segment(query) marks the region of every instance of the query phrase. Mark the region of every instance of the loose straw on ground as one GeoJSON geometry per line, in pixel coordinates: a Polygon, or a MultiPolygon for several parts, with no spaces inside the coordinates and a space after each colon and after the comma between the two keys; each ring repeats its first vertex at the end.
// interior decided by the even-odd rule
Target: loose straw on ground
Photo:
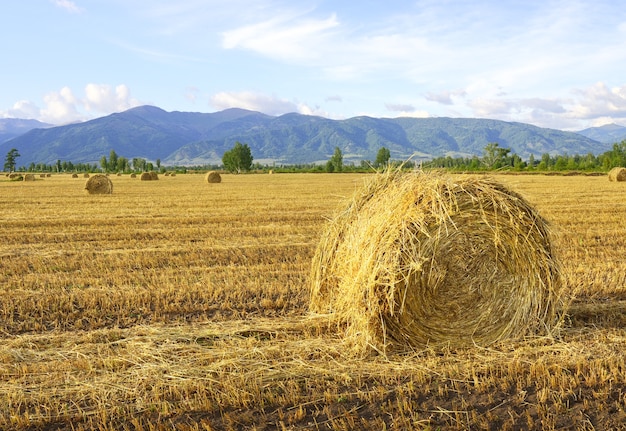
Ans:
{"type": "Polygon", "coordinates": [[[505,339],[549,332],[560,320],[562,309],[560,270],[554,255],[546,221],[518,194],[490,179],[456,178],[433,173],[407,173],[391,170],[377,175],[357,193],[347,207],[329,224],[318,245],[311,268],[311,310],[318,313],[329,313],[332,319],[346,329],[346,335],[353,338],[358,349],[376,349],[383,352],[437,346],[460,347],[475,344],[485,346],[505,339]]]}

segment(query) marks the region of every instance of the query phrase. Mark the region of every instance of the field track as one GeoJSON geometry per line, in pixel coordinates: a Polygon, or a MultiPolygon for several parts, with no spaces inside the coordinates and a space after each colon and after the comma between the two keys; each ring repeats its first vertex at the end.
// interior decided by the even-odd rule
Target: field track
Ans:
{"type": "Polygon", "coordinates": [[[147,182],[125,176],[110,176],[114,186],[112,195],[89,195],[83,190],[86,180],[65,173],[29,182],[13,182],[0,175],[0,429],[31,430],[104,430],[367,429],[543,429],[626,429],[626,183],[609,182],[606,176],[499,175],[495,177],[526,197],[551,224],[555,246],[563,267],[567,290],[573,298],[566,321],[558,334],[482,348],[441,351],[424,350],[409,355],[360,357],[350,354],[339,329],[308,313],[308,282],[310,262],[325,221],[367,176],[362,174],[325,174],[223,175],[221,184],[206,184],[203,174],[184,174],[147,182]]]}

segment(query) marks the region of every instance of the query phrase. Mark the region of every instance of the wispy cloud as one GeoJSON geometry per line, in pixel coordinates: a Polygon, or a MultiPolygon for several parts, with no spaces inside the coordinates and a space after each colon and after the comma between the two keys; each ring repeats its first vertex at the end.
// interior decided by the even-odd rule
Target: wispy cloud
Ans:
{"type": "Polygon", "coordinates": [[[415,106],[409,104],[387,103],[386,102],[385,106],[387,110],[394,112],[410,112],[415,110],[415,106]]]}
{"type": "Polygon", "coordinates": [[[428,92],[425,96],[426,100],[435,102],[446,105],[452,105],[454,102],[453,98],[459,97],[463,97],[468,93],[464,90],[459,90],[451,91],[445,90],[438,93],[428,92]]]}
{"type": "Polygon", "coordinates": [[[299,16],[285,15],[276,17],[268,20],[227,31],[222,34],[222,46],[226,49],[233,49],[238,48],[253,51],[274,58],[289,62],[306,60],[312,58],[319,58],[320,51],[316,48],[323,44],[322,40],[329,37],[330,31],[339,25],[336,14],[333,14],[325,19],[305,18],[299,16]]]}
{"type": "Polygon", "coordinates": [[[85,10],[84,9],[76,5],[73,1],[69,0],[51,0],[51,1],[54,5],[67,11],[71,13],[81,13],[85,10]]]}

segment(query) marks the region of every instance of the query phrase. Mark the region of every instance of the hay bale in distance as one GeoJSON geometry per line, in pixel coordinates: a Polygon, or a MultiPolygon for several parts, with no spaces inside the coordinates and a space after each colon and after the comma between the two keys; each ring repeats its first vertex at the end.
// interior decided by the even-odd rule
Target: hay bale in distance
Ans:
{"type": "Polygon", "coordinates": [[[221,183],[221,176],[218,172],[214,171],[210,171],[206,174],[205,179],[207,183],[221,183]]]}
{"type": "Polygon", "coordinates": [[[83,176],[83,178],[89,178],[90,177],[89,173],[84,173],[83,176]]]}
{"type": "Polygon", "coordinates": [[[609,180],[613,182],[619,182],[626,181],[626,168],[622,167],[615,167],[609,171],[608,176],[609,180]]]}
{"type": "Polygon", "coordinates": [[[35,179],[36,179],[34,174],[25,174],[23,177],[23,181],[35,181],[35,179]]]}
{"type": "Polygon", "coordinates": [[[143,181],[151,181],[152,179],[152,175],[148,172],[143,172],[140,177],[140,180],[143,181]]]}
{"type": "Polygon", "coordinates": [[[101,174],[97,174],[90,177],[87,181],[85,185],[85,190],[90,194],[112,194],[113,190],[113,186],[112,182],[108,176],[101,174]]]}
{"type": "Polygon", "coordinates": [[[79,177],[77,173],[73,173],[72,176],[72,178],[78,178],[79,177]]]}
{"type": "Polygon", "coordinates": [[[149,173],[151,176],[151,180],[159,180],[158,173],[154,171],[150,171],[149,173]]]}
{"type": "Polygon", "coordinates": [[[311,268],[311,311],[329,314],[339,325],[345,325],[347,336],[353,339],[357,349],[367,350],[371,347],[382,352],[426,347],[461,347],[475,344],[484,346],[503,340],[549,331],[559,324],[563,307],[560,268],[554,256],[546,222],[521,196],[492,180],[466,178],[458,179],[436,174],[387,172],[376,175],[369,184],[355,194],[350,204],[329,224],[316,249],[311,268]]]}

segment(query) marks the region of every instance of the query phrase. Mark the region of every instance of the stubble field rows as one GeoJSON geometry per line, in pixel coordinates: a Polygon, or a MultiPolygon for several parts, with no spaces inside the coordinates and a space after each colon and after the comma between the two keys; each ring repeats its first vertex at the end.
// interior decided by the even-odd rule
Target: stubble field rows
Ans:
{"type": "Polygon", "coordinates": [[[606,177],[502,175],[496,177],[526,197],[551,224],[568,291],[574,297],[567,319],[555,337],[523,340],[484,348],[437,351],[426,350],[403,355],[358,357],[350,354],[339,329],[328,325],[323,317],[309,315],[307,287],[311,257],[326,220],[367,175],[326,174],[225,175],[221,184],[205,184],[201,175],[187,174],[145,182],[125,176],[113,177],[113,195],[87,195],[83,190],[85,180],[59,174],[27,184],[0,179],[0,428],[27,429],[373,429],[620,429],[626,420],[626,277],[626,185],[609,182],[606,177]]]}

